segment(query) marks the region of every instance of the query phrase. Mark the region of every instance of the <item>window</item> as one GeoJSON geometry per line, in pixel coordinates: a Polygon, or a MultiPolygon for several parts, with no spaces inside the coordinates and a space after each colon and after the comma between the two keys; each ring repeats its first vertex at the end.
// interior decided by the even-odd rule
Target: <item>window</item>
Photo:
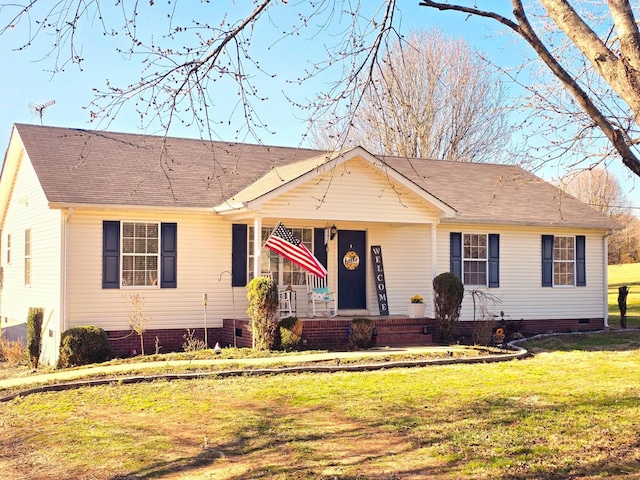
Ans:
{"type": "Polygon", "coordinates": [[[31,229],[25,229],[25,245],[24,250],[25,254],[24,261],[24,282],[25,286],[31,286],[31,260],[32,256],[31,247],[31,229]]]}
{"type": "Polygon", "coordinates": [[[121,281],[122,286],[158,286],[159,247],[159,223],[130,222],[122,222],[122,277],[121,281]]]}
{"type": "Polygon", "coordinates": [[[487,261],[487,234],[464,234],[463,239],[463,283],[466,285],[486,285],[487,261]]]}
{"type": "Polygon", "coordinates": [[[586,286],[586,259],[585,236],[562,236],[542,235],[542,287],[565,286],[586,286]]]}
{"type": "Polygon", "coordinates": [[[7,236],[7,246],[6,263],[9,264],[11,263],[11,236],[9,233],[7,236]]]}
{"type": "Polygon", "coordinates": [[[566,285],[574,285],[574,271],[575,265],[574,260],[575,256],[574,237],[554,237],[554,246],[553,259],[554,265],[553,282],[555,286],[566,285]]]}
{"type": "MultiPolygon", "coordinates": [[[[267,249],[263,249],[261,257],[261,273],[266,272],[271,272],[274,280],[280,285],[304,285],[306,281],[306,273],[304,269],[274,252],[267,249]]],[[[288,228],[296,238],[300,239],[309,250],[313,252],[313,240],[314,232],[312,228],[288,228]]],[[[253,266],[254,253],[254,228],[249,226],[248,233],[248,263],[249,279],[254,278],[253,266]]],[[[274,227],[262,227],[261,239],[263,245],[269,236],[274,227]]]]}
{"type": "Polygon", "coordinates": [[[456,232],[450,232],[450,271],[462,279],[465,285],[482,285],[497,289],[500,285],[500,270],[499,266],[500,248],[500,234],[472,234],[456,232]]]}
{"type": "Polygon", "coordinates": [[[177,223],[172,223],[117,221],[103,221],[103,288],[144,287],[177,288],[177,223]]]}

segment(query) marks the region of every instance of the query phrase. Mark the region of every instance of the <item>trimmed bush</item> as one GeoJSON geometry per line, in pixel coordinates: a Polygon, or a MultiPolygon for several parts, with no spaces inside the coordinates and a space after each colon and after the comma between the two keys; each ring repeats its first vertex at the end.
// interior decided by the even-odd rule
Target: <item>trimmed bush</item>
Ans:
{"type": "Polygon", "coordinates": [[[35,308],[31,307],[28,312],[27,325],[27,349],[29,362],[34,369],[38,369],[39,360],[41,352],[42,324],[43,323],[44,311],[42,308],[35,308]]]}
{"type": "Polygon", "coordinates": [[[255,350],[273,350],[276,345],[276,336],[278,329],[277,316],[278,302],[279,304],[277,284],[271,279],[266,277],[256,277],[246,287],[248,291],[247,296],[249,303],[249,307],[247,313],[252,320],[251,329],[253,337],[255,350]]]}
{"type": "Polygon", "coordinates": [[[299,346],[301,339],[303,328],[303,321],[295,317],[288,317],[282,319],[278,322],[280,335],[280,348],[286,351],[297,350],[299,346]]]}
{"type": "Polygon", "coordinates": [[[456,333],[462,302],[464,295],[464,285],[458,276],[450,272],[445,272],[435,277],[433,281],[433,287],[435,316],[438,329],[439,339],[441,343],[449,343],[453,341],[456,333]]]}
{"type": "Polygon", "coordinates": [[[351,322],[350,326],[349,345],[351,349],[369,348],[372,344],[373,334],[373,324],[371,320],[367,318],[354,318],[351,322]]]}
{"type": "Polygon", "coordinates": [[[72,328],[64,332],[61,338],[60,353],[57,366],[59,368],[64,368],[89,364],[103,362],[107,359],[111,351],[108,337],[105,331],[99,327],[90,325],[72,328]]]}

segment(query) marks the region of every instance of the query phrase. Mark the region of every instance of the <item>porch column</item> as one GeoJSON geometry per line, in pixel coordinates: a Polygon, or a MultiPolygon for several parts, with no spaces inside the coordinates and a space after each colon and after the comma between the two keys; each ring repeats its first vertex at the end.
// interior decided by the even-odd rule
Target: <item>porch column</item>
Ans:
{"type": "Polygon", "coordinates": [[[253,266],[254,278],[257,278],[261,273],[261,253],[262,249],[261,236],[262,220],[260,216],[256,216],[254,219],[254,253],[254,262],[253,266]]]}
{"type": "MultiPolygon", "coordinates": [[[[438,256],[437,245],[437,226],[435,223],[431,223],[430,248],[431,272],[431,287],[433,284],[433,280],[437,275],[437,260],[438,256]]],[[[428,302],[430,314],[429,313],[430,318],[434,318],[434,301],[428,302]]]]}

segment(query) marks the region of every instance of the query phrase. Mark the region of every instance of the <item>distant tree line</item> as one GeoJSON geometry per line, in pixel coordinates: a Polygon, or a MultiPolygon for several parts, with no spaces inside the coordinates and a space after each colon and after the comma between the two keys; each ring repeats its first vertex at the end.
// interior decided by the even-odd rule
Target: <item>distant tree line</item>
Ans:
{"type": "Polygon", "coordinates": [[[565,177],[560,183],[560,187],[565,191],[600,212],[610,217],[616,225],[608,239],[608,264],[614,264],[635,263],[640,262],[640,219],[633,212],[630,203],[621,188],[616,178],[604,168],[594,168],[590,170],[584,170],[572,177],[565,177]]]}

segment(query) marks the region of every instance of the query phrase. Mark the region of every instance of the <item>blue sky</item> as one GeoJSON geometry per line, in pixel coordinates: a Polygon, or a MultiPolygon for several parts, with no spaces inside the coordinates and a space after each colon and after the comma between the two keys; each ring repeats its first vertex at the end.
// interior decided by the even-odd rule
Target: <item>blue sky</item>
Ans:
{"type": "MultiPolygon", "coordinates": [[[[18,25],[0,37],[0,64],[4,66],[0,81],[0,137],[6,145],[13,123],[40,123],[40,118],[28,106],[54,100],[55,104],[44,111],[43,122],[47,125],[83,128],[96,128],[95,124],[89,123],[89,111],[85,108],[93,98],[92,88],[104,87],[107,78],[122,86],[138,78],[141,68],[138,59],[126,59],[115,51],[113,40],[102,35],[95,21],[85,23],[85,29],[79,32],[84,60],[82,71],[73,64],[54,76],[50,71],[55,63],[48,53],[52,39],[42,35],[26,51],[14,51],[25,41],[26,25],[18,25]]],[[[261,132],[258,139],[266,144],[298,146],[307,127],[306,113],[295,108],[286,100],[285,94],[302,103],[326,87],[331,78],[326,76],[300,87],[285,80],[298,78],[311,59],[323,59],[323,44],[334,41],[325,33],[313,34],[321,29],[306,30],[298,37],[280,40],[280,32],[296,22],[297,1],[278,5],[270,18],[263,18],[254,35],[253,45],[264,69],[277,77],[259,77],[256,81],[262,95],[268,97],[267,101],[254,103],[260,117],[274,132],[261,132]]],[[[528,47],[510,33],[500,34],[497,23],[474,18],[467,19],[453,12],[441,12],[417,6],[417,0],[401,2],[400,30],[405,33],[410,29],[439,28],[447,34],[465,37],[472,46],[485,52],[492,61],[503,66],[517,64],[528,47]]],[[[253,8],[253,2],[225,2],[202,5],[198,2],[178,3],[182,17],[176,21],[187,25],[192,18],[215,23],[227,12],[230,21],[244,15],[253,8]]],[[[238,97],[233,89],[220,88],[215,94],[215,109],[232,120],[216,129],[215,135],[221,140],[257,142],[255,138],[244,134],[238,108],[238,97]]],[[[640,184],[622,168],[614,166],[613,170],[633,206],[640,207],[640,184]]],[[[123,110],[109,126],[110,130],[133,132],[143,131],[137,115],[131,110],[123,110]]],[[[148,1],[145,5],[145,13],[141,28],[151,29],[164,24],[164,2],[158,2],[156,7],[148,8],[148,1]]],[[[180,127],[171,129],[170,135],[196,137],[200,134],[196,129],[180,127]]],[[[547,168],[537,174],[549,179],[563,172],[547,168]]],[[[9,12],[4,10],[0,12],[0,21],[4,26],[9,12]]],[[[145,133],[162,133],[158,127],[150,127],[145,133]]],[[[148,32],[159,35],[166,30],[160,28],[160,32],[148,32]]]]}

